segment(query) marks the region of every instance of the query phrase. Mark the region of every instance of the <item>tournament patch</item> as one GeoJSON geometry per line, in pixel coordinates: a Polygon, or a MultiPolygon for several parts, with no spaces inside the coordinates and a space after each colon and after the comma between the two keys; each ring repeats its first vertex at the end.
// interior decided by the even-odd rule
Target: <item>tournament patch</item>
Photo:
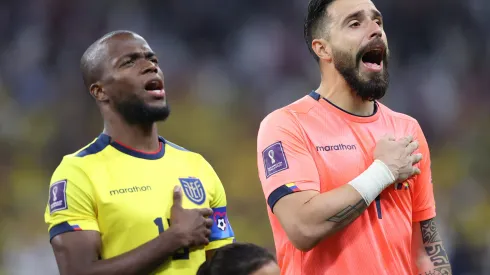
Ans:
{"type": "Polygon", "coordinates": [[[273,175],[289,168],[282,144],[280,141],[279,141],[267,147],[262,153],[265,170],[266,178],[268,178],[273,175]]]}
{"type": "Polygon", "coordinates": [[[53,213],[61,210],[65,210],[68,208],[66,196],[67,181],[66,179],[53,183],[50,188],[49,201],[50,214],[54,214],[53,213]]]}
{"type": "Polygon", "coordinates": [[[199,179],[195,178],[179,178],[179,180],[182,186],[184,193],[189,200],[198,205],[200,205],[204,203],[206,198],[206,193],[204,187],[199,179]]]}

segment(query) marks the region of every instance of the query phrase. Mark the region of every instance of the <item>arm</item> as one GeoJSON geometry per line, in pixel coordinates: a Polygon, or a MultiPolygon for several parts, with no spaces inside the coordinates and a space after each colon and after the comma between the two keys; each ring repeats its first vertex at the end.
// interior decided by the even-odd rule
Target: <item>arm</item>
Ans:
{"type": "Polygon", "coordinates": [[[412,246],[413,257],[416,263],[418,272],[416,274],[425,275],[448,275],[452,274],[451,267],[449,260],[436,226],[434,219],[430,219],[424,221],[413,223],[413,235],[412,246]]]}
{"type": "Polygon", "coordinates": [[[431,164],[430,153],[428,145],[424,135],[419,125],[417,125],[417,130],[416,137],[420,145],[420,152],[425,156],[419,164],[421,173],[415,179],[413,187],[413,209],[412,218],[413,222],[412,247],[412,257],[417,268],[418,274],[425,275],[435,275],[442,274],[447,275],[452,274],[451,267],[445,250],[438,232],[434,218],[436,214],[431,171],[431,164]]]}
{"type": "Polygon", "coordinates": [[[277,202],[273,209],[274,214],[276,215],[289,238],[295,247],[303,251],[307,251],[311,249],[324,238],[330,236],[351,223],[367,208],[367,204],[357,191],[351,185],[343,185],[343,186],[322,194],[316,191],[311,191],[298,192],[284,197],[277,202]]]}
{"type": "Polygon", "coordinates": [[[212,166],[202,157],[202,171],[201,173],[205,182],[209,183],[211,187],[208,194],[209,196],[210,206],[213,212],[212,218],[213,220],[213,224],[211,228],[211,235],[209,239],[210,243],[205,247],[206,253],[206,259],[210,259],[214,253],[215,250],[226,245],[233,243],[235,240],[235,236],[228,217],[227,210],[227,202],[225,190],[221,181],[212,166]]]}
{"type": "Polygon", "coordinates": [[[134,250],[115,258],[107,260],[101,260],[101,239],[97,220],[95,200],[91,182],[83,170],[69,160],[64,160],[54,173],[50,187],[49,200],[45,215],[46,222],[48,223],[51,242],[59,269],[61,274],[95,274],[138,274],[147,273],[153,270],[163,263],[171,253],[183,246],[180,242],[185,240],[180,235],[181,230],[170,228],[155,239],[134,250]]]}
{"type": "MultiPolygon", "coordinates": [[[[393,175],[383,163],[375,162],[363,173],[354,179],[350,183],[320,194],[320,180],[316,165],[308,147],[307,139],[291,114],[284,112],[274,112],[265,119],[261,124],[258,136],[258,162],[259,174],[269,207],[279,220],[289,239],[296,248],[304,251],[308,251],[324,238],[330,236],[352,222],[365,210],[372,200],[368,199],[361,195],[357,187],[362,186],[390,185],[394,180],[393,175]]],[[[373,200],[384,188],[371,188],[371,196],[373,200]]]]}
{"type": "Polygon", "coordinates": [[[157,268],[162,264],[176,251],[181,247],[180,238],[176,232],[170,226],[170,229],[162,233],[155,239],[133,250],[119,256],[105,260],[100,260],[101,242],[100,234],[95,231],[78,231],[61,234],[54,237],[51,242],[58,266],[61,275],[69,274],[86,275],[95,275],[102,274],[107,275],[116,274],[120,275],[141,274],[148,274],[157,268]]]}

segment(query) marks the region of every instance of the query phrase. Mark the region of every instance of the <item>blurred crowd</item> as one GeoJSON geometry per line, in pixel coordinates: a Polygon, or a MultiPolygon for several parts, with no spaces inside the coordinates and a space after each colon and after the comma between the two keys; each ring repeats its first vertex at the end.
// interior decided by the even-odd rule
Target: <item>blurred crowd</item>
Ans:
{"type": "MultiPolygon", "coordinates": [[[[160,126],[161,136],[190,150],[202,153],[215,168],[226,188],[231,221],[238,240],[253,242],[274,249],[264,198],[257,173],[256,156],[256,135],[260,121],[269,112],[291,102],[317,88],[319,81],[318,67],[309,54],[303,38],[303,21],[308,0],[258,1],[122,0],[118,1],[2,0],[0,6],[0,145],[0,275],[52,275],[57,273],[43,216],[47,200],[50,177],[63,155],[73,152],[91,141],[102,129],[101,119],[93,101],[83,86],[78,62],[85,48],[103,34],[116,29],[130,29],[145,37],[159,57],[172,110],[170,118],[160,126]]],[[[490,164],[490,31],[490,3],[486,0],[374,0],[383,14],[392,58],[390,63],[391,87],[382,102],[395,110],[409,114],[420,122],[431,147],[432,168],[438,215],[437,221],[456,274],[490,274],[490,164]]]]}

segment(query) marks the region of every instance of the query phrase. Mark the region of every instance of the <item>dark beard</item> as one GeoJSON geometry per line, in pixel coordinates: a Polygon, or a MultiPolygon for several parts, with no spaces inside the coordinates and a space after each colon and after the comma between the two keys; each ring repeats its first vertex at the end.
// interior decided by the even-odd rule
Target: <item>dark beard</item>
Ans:
{"type": "Polygon", "coordinates": [[[120,101],[115,104],[116,110],[121,114],[123,118],[128,124],[133,125],[149,125],[153,123],[158,121],[162,121],[166,120],[170,113],[170,109],[167,102],[167,105],[163,107],[152,107],[147,105],[141,100],[136,96],[134,95],[125,99],[120,101]]]}
{"type": "Polygon", "coordinates": [[[339,50],[333,49],[333,58],[335,67],[344,78],[348,84],[357,94],[363,101],[371,101],[381,99],[385,94],[389,84],[389,74],[387,69],[388,61],[388,56],[386,53],[383,59],[383,69],[381,73],[375,73],[366,81],[361,78],[359,68],[362,57],[365,52],[362,48],[354,59],[350,54],[349,54],[339,50]]]}

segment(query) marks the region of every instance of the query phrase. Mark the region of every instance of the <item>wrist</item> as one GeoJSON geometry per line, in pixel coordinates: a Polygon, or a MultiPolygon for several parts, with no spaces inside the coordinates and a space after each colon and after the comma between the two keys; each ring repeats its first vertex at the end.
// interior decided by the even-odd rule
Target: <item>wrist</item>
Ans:
{"type": "Polygon", "coordinates": [[[170,226],[169,229],[160,234],[159,236],[163,241],[163,242],[167,243],[173,248],[175,248],[175,252],[181,248],[188,246],[187,239],[185,238],[185,234],[179,228],[174,226],[170,226]]]}
{"type": "Polygon", "coordinates": [[[383,171],[383,172],[387,177],[391,178],[391,182],[390,184],[395,182],[395,181],[398,176],[398,171],[395,169],[392,170],[386,163],[381,160],[377,159],[375,159],[372,163],[380,167],[380,173],[382,169],[383,171]],[[381,168],[382,167],[384,168],[381,168]]]}
{"type": "Polygon", "coordinates": [[[368,205],[388,186],[392,184],[396,179],[391,171],[386,164],[379,160],[375,160],[365,171],[349,183],[353,188],[357,190],[368,205]]]}

